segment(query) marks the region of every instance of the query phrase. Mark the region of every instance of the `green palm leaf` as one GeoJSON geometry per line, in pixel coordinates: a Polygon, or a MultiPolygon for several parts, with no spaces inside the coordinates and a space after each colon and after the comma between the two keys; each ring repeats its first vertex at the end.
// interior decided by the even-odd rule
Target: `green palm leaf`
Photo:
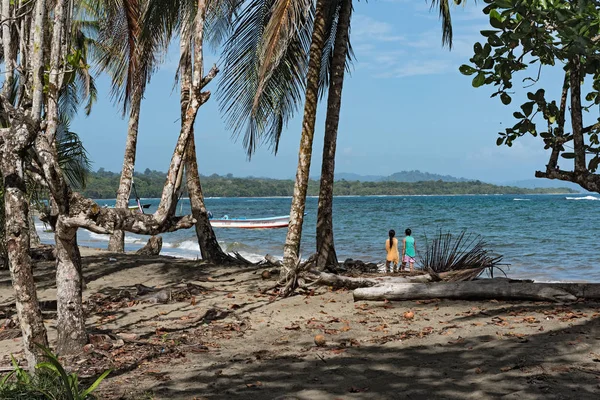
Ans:
{"type": "MultiPolygon", "coordinates": [[[[431,2],[430,8],[432,9],[438,8],[439,16],[442,22],[442,45],[448,45],[449,48],[452,48],[452,44],[453,34],[451,17],[450,8],[450,2],[447,0],[430,0],[431,2]]],[[[456,3],[459,4],[462,2],[460,0],[456,0],[456,3]]]]}
{"type": "MultiPolygon", "coordinates": [[[[285,46],[278,47],[276,43],[277,38],[282,39],[281,28],[277,30],[277,24],[271,21],[277,6],[276,0],[254,0],[247,3],[234,20],[233,32],[225,44],[222,60],[223,67],[220,76],[218,96],[221,111],[232,134],[236,138],[243,134],[243,144],[250,158],[262,140],[268,142],[277,153],[279,139],[283,128],[303,101],[314,10],[311,2],[308,12],[292,13],[299,19],[293,24],[285,23],[286,29],[294,34],[288,33],[283,42],[285,46]],[[265,33],[269,33],[272,37],[265,37],[265,33]]],[[[275,15],[281,18],[288,18],[289,13],[280,10],[275,15]]],[[[279,27],[284,24],[280,20],[279,27]]]]}
{"type": "MultiPolygon", "coordinates": [[[[325,12],[325,19],[327,23],[325,29],[327,37],[323,51],[319,81],[319,96],[321,100],[329,87],[330,75],[330,66],[332,61],[338,22],[339,14],[343,1],[353,1],[351,0],[335,0],[327,3],[327,8],[325,12]]],[[[346,71],[350,72],[352,63],[355,57],[351,44],[349,42],[347,48],[348,48],[346,62],[346,71]]]]}

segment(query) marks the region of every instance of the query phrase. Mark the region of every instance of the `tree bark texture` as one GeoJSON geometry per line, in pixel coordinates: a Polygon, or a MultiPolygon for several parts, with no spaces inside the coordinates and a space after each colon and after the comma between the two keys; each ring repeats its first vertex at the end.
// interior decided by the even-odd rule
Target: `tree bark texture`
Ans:
{"type": "Polygon", "coordinates": [[[197,164],[195,142],[193,133],[191,134],[186,151],[186,171],[187,185],[193,218],[196,219],[195,229],[201,253],[202,259],[217,264],[223,264],[232,263],[235,259],[224,252],[221,248],[209,220],[208,214],[205,206],[197,164]]]}
{"type": "Polygon", "coordinates": [[[76,239],[77,227],[67,227],[64,223],[65,216],[59,215],[55,231],[57,266],[56,276],[57,294],[57,343],[56,352],[61,355],[78,353],[86,343],[88,339],[85,327],[85,319],[82,304],[82,289],[81,258],[76,239]]]}
{"type": "Polygon", "coordinates": [[[50,50],[50,67],[48,81],[46,108],[46,115],[47,125],[45,134],[49,137],[49,141],[53,143],[57,131],[59,120],[58,116],[59,112],[58,107],[59,85],[62,80],[60,77],[63,73],[62,58],[62,48],[61,43],[65,28],[66,10],[68,7],[68,0],[58,0],[54,9],[53,25],[50,50]]]}
{"type": "Polygon", "coordinates": [[[11,29],[12,25],[10,21],[12,14],[13,7],[11,7],[12,0],[2,0],[0,17],[2,21],[6,21],[1,26],[2,41],[4,60],[4,82],[3,93],[7,98],[13,81],[16,64],[16,58],[11,57],[16,46],[11,39],[11,29]]]}
{"type": "Polygon", "coordinates": [[[564,289],[531,282],[519,281],[513,281],[506,279],[489,279],[485,280],[460,282],[416,283],[396,284],[386,284],[365,288],[356,289],[353,293],[354,300],[413,300],[438,298],[453,299],[493,299],[516,300],[551,301],[573,301],[578,298],[564,289]]]}
{"type": "Polygon", "coordinates": [[[330,73],[331,74],[329,90],[322,160],[322,166],[316,231],[317,259],[316,263],[317,269],[322,270],[329,266],[338,266],[338,260],[334,245],[333,222],[333,197],[336,149],[344,76],[348,51],[350,22],[352,13],[352,0],[342,0],[340,7],[330,73]]]}
{"type": "Polygon", "coordinates": [[[28,369],[33,371],[36,364],[44,360],[43,354],[36,344],[48,347],[46,331],[38,303],[36,288],[32,271],[32,264],[29,252],[30,247],[29,226],[29,205],[24,176],[22,153],[32,140],[31,127],[14,120],[9,134],[4,137],[4,145],[0,155],[4,188],[6,243],[11,277],[15,294],[16,307],[22,334],[24,351],[28,364],[28,369]]]}
{"type": "Polygon", "coordinates": [[[155,256],[159,255],[162,248],[163,241],[161,236],[151,236],[146,245],[140,249],[136,251],[137,256],[138,255],[151,256],[155,256]]]}
{"type": "Polygon", "coordinates": [[[44,74],[44,37],[47,11],[46,6],[46,0],[37,0],[34,11],[34,17],[32,27],[32,36],[30,54],[31,54],[32,82],[31,92],[32,94],[32,106],[31,115],[36,120],[40,120],[41,116],[43,98],[44,74]]]}
{"type": "MultiPolygon", "coordinates": [[[[133,175],[135,167],[137,141],[140,112],[141,108],[142,94],[140,88],[135,88],[132,94],[129,120],[125,151],[123,164],[117,196],[115,208],[126,208],[128,207],[132,186],[133,175]]],[[[108,251],[119,252],[124,252],[124,232],[120,230],[115,230],[110,237],[108,247],[108,251]]]]}
{"type": "Polygon", "coordinates": [[[305,102],[297,170],[290,213],[290,219],[284,249],[284,264],[281,270],[281,279],[286,279],[298,264],[303,221],[311,161],[318,99],[319,77],[321,66],[321,61],[325,40],[325,20],[324,16],[325,0],[318,0],[317,3],[310,49],[305,102]]]}
{"type": "Polygon", "coordinates": [[[581,63],[578,55],[570,60],[570,79],[571,101],[571,118],[573,138],[573,146],[575,155],[574,164],[574,170],[576,173],[587,172],[586,156],[586,152],[584,140],[581,99],[581,63]]]}
{"type": "Polygon", "coordinates": [[[41,245],[41,241],[38,234],[35,226],[35,222],[33,217],[33,213],[30,208],[30,211],[28,217],[28,221],[30,237],[30,246],[33,247],[37,247],[41,245]]]}
{"type": "Polygon", "coordinates": [[[202,96],[201,91],[209,81],[202,77],[203,65],[203,42],[205,10],[206,5],[204,1],[200,0],[195,21],[193,43],[193,55],[191,49],[192,39],[189,35],[190,30],[188,26],[182,25],[180,51],[180,74],[181,96],[180,100],[182,123],[190,128],[190,135],[186,149],[185,156],[186,183],[189,195],[192,214],[196,221],[195,228],[202,259],[218,264],[231,263],[234,259],[222,251],[208,217],[203,195],[197,163],[197,157],[193,127],[199,107],[209,100],[209,96],[202,96]]]}

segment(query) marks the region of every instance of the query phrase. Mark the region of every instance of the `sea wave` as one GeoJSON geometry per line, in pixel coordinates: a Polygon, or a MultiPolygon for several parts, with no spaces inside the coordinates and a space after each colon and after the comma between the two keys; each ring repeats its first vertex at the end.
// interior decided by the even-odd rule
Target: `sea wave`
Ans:
{"type": "Polygon", "coordinates": [[[514,198],[513,201],[529,201],[532,199],[530,199],[514,198]]]}
{"type": "Polygon", "coordinates": [[[599,197],[591,196],[585,196],[583,197],[565,197],[566,200],[600,200],[600,198],[599,197]]]}

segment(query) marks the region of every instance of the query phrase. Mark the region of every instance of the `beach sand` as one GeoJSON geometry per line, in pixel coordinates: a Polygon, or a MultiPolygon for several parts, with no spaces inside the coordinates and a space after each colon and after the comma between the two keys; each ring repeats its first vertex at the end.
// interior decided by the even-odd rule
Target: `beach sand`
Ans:
{"type": "MultiPolygon", "coordinates": [[[[87,321],[93,346],[87,346],[85,354],[63,360],[84,376],[91,376],[109,368],[114,370],[96,391],[99,399],[493,399],[600,399],[600,303],[580,302],[568,304],[490,301],[456,301],[354,302],[350,291],[318,288],[309,296],[305,293],[274,301],[271,295],[262,295],[259,290],[273,285],[274,281],[261,279],[262,268],[221,267],[183,259],[115,254],[82,248],[84,273],[87,284],[84,299],[90,311],[87,321]],[[134,300],[135,284],[173,289],[168,303],[134,300]],[[313,337],[320,334],[325,337],[326,345],[317,346],[313,337]],[[415,314],[413,319],[404,319],[404,313],[409,310],[415,314]]],[[[50,339],[55,337],[55,305],[54,266],[53,262],[41,262],[34,268],[40,296],[45,308],[50,339]]],[[[22,358],[18,328],[4,328],[0,333],[1,366],[8,366],[10,353],[22,358]]],[[[3,320],[15,312],[6,305],[14,301],[8,271],[0,271],[0,316],[3,320]]]]}

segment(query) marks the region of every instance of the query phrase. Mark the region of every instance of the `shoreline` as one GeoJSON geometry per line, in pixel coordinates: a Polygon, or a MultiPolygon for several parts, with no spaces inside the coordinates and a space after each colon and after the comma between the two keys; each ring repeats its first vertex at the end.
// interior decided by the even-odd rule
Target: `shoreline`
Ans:
{"type": "MultiPolygon", "coordinates": [[[[399,394],[416,399],[443,398],[449,399],[542,398],[594,398],[600,395],[597,340],[600,335],[600,304],[588,301],[563,304],[536,302],[440,300],[376,302],[353,301],[351,292],[318,287],[311,293],[300,293],[288,298],[275,300],[271,294],[261,294],[260,290],[272,286],[276,281],[261,279],[262,268],[226,267],[166,256],[148,257],[121,254],[112,262],[112,252],[82,247],[83,271],[87,286],[83,296],[89,311],[86,323],[94,341],[104,350],[63,359],[74,369],[92,376],[110,368],[115,371],[99,386],[97,396],[105,400],[184,399],[199,397],[220,399],[293,398],[305,400],[356,399],[397,399],[399,394]],[[182,287],[198,291],[161,303],[119,298],[124,293],[136,294],[135,284],[162,289],[182,287]],[[134,343],[119,341],[117,334],[139,338],[134,343]],[[314,335],[324,335],[326,344],[315,346],[314,335]],[[414,318],[407,319],[402,316],[407,309],[414,313],[414,318]]],[[[34,270],[41,300],[55,299],[53,262],[39,262],[34,270]]],[[[11,328],[0,333],[1,366],[10,366],[9,354],[21,357],[18,331],[11,328]]],[[[0,271],[0,305],[12,296],[12,286],[6,285],[9,271],[0,271]]],[[[55,341],[55,313],[51,310],[44,313],[51,343],[55,341]]]]}
{"type": "MultiPolygon", "coordinates": [[[[449,197],[472,196],[546,196],[569,195],[577,196],[586,194],[584,195],[595,197],[591,194],[578,192],[574,193],[570,192],[558,192],[556,193],[500,193],[478,194],[427,194],[383,195],[334,195],[333,198],[367,198],[371,197],[376,198],[387,197],[449,197]]],[[[205,197],[205,200],[232,199],[291,199],[293,196],[259,196],[249,197],[237,196],[235,197],[220,196],[216,197],[205,197]]],[[[95,200],[106,201],[104,200],[116,201],[116,198],[109,198],[93,199],[90,200],[97,201],[95,200]]],[[[139,200],[160,200],[160,198],[143,197],[139,200]]],[[[318,199],[318,195],[309,196],[308,194],[307,198],[311,198],[318,199]]],[[[179,200],[189,200],[189,197],[183,197],[179,200]]]]}

